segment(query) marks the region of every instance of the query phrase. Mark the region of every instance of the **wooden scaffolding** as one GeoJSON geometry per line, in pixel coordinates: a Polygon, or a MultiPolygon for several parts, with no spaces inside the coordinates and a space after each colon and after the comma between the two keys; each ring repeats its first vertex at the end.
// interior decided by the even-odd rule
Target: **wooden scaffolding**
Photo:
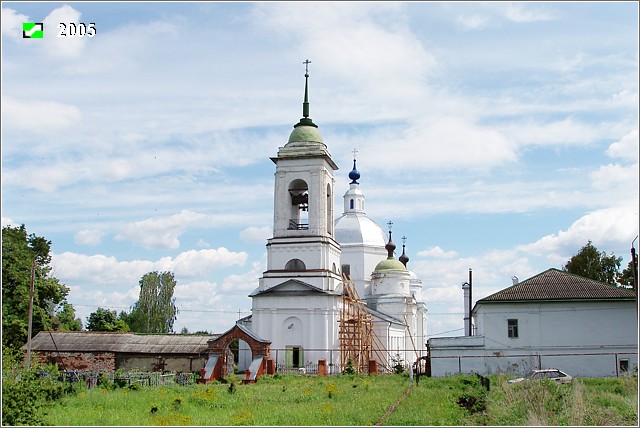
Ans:
{"type": "Polygon", "coordinates": [[[343,286],[342,305],[339,322],[340,358],[340,368],[343,372],[349,365],[349,360],[354,370],[360,373],[369,373],[369,360],[377,360],[378,369],[389,370],[386,348],[374,332],[372,316],[367,310],[365,304],[361,299],[355,285],[347,275],[343,274],[343,286]]]}

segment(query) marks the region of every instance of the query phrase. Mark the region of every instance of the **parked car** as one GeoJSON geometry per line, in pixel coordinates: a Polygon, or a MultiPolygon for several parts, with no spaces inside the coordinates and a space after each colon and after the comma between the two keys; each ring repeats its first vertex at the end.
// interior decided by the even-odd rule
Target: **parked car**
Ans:
{"type": "Polygon", "coordinates": [[[573,377],[557,369],[544,369],[542,370],[532,370],[524,377],[523,377],[506,381],[511,384],[530,380],[535,379],[547,379],[552,380],[559,383],[570,383],[573,377]]]}

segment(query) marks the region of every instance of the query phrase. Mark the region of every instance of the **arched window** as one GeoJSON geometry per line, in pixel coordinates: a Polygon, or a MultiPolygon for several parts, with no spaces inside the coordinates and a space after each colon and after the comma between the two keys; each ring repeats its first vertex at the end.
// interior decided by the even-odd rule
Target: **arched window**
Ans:
{"type": "Polygon", "coordinates": [[[285,267],[285,270],[290,271],[304,271],[306,270],[306,266],[302,260],[298,259],[292,259],[287,262],[287,263],[285,267]]]}
{"type": "Polygon", "coordinates": [[[308,203],[309,199],[308,190],[308,185],[304,180],[296,179],[289,184],[289,192],[291,200],[291,207],[289,223],[289,229],[300,230],[306,230],[309,228],[308,217],[308,210],[309,208],[308,203]]]}
{"type": "Polygon", "coordinates": [[[354,209],[354,199],[350,199],[350,209],[354,209]]]}

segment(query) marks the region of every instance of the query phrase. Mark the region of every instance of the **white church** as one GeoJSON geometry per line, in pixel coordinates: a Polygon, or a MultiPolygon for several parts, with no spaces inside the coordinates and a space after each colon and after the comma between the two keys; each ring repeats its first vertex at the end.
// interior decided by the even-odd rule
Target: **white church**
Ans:
{"type": "Polygon", "coordinates": [[[309,116],[308,75],[306,71],[303,116],[293,129],[286,144],[271,158],[275,165],[273,236],[267,242],[267,269],[259,280],[259,286],[249,295],[252,299],[252,314],[236,324],[261,340],[270,342],[270,356],[278,367],[304,367],[325,359],[333,373],[340,370],[341,341],[346,341],[340,325],[344,322],[344,291],[350,289],[349,295],[357,300],[374,339],[366,346],[372,346],[379,371],[399,363],[408,368],[417,358],[426,354],[426,308],[422,294],[422,282],[406,266],[408,259],[404,250],[399,258],[395,257],[391,231],[386,234],[383,229],[366,215],[364,194],[360,188],[354,150],[353,168],[349,174],[351,182],[343,197],[343,214],[337,217],[334,208],[335,186],[334,171],[338,170],[317,127],[309,116]]]}

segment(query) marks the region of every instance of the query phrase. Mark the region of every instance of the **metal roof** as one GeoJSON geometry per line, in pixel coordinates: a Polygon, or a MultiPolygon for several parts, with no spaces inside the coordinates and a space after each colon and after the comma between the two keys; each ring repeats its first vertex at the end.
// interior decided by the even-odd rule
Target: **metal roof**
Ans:
{"type": "Polygon", "coordinates": [[[494,302],[519,301],[562,300],[635,300],[634,290],[615,286],[609,284],[572,274],[552,268],[501,291],[479,300],[477,303],[494,302]]]}
{"type": "Polygon", "coordinates": [[[116,333],[102,332],[96,332],[40,331],[30,342],[33,351],[86,352],[103,352],[126,353],[157,354],[191,354],[206,353],[208,348],[207,342],[218,337],[220,335],[194,335],[160,334],[116,333]]]}
{"type": "Polygon", "coordinates": [[[350,245],[365,245],[377,247],[384,249],[386,242],[386,237],[385,233],[381,227],[363,213],[355,212],[347,212],[337,219],[334,226],[336,239],[341,246],[350,245]]]}

